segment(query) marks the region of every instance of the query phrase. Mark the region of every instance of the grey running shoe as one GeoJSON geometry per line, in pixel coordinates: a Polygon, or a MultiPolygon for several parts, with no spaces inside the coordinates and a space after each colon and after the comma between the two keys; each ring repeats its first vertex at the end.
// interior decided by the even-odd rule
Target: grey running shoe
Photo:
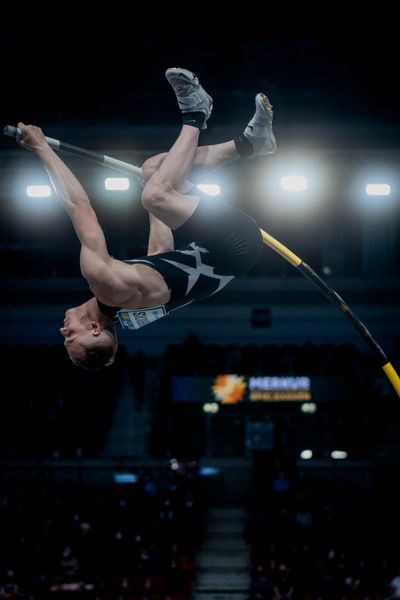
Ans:
{"type": "Polygon", "coordinates": [[[267,96],[262,93],[258,93],[255,98],[256,109],[254,115],[248,124],[244,131],[244,136],[249,140],[253,147],[253,153],[251,157],[274,153],[277,147],[272,128],[272,123],[273,115],[272,106],[267,96]]]}
{"type": "Polygon", "coordinates": [[[178,68],[168,68],[165,74],[167,79],[175,91],[179,107],[183,113],[192,112],[203,112],[205,115],[205,121],[202,130],[207,128],[206,123],[210,116],[212,111],[213,103],[212,99],[206,92],[200,84],[196,75],[186,69],[178,68]]]}

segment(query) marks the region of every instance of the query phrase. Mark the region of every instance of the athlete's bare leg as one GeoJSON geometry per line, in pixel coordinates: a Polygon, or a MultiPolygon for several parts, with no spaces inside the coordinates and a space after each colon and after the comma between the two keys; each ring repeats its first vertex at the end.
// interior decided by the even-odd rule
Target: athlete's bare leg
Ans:
{"type": "MultiPolygon", "coordinates": [[[[205,176],[234,161],[240,158],[235,146],[234,139],[226,142],[214,145],[209,145],[198,147],[192,165],[192,169],[188,179],[192,176],[197,177],[205,176]]],[[[162,153],[149,158],[145,161],[142,166],[144,180],[147,181],[160,166],[168,153],[162,153]]],[[[187,189],[180,189],[184,192],[191,188],[193,184],[188,182],[187,189]]]]}
{"type": "Polygon", "coordinates": [[[252,157],[262,154],[269,154],[275,152],[276,144],[272,129],[272,108],[268,99],[264,94],[257,94],[255,100],[256,108],[255,113],[242,134],[237,138],[221,144],[197,148],[200,130],[205,128],[212,109],[212,99],[202,87],[194,74],[184,69],[175,68],[167,70],[166,75],[175,92],[183,117],[183,126],[178,138],[168,154],[159,155],[146,161],[142,167],[146,183],[142,195],[142,201],[145,208],[171,229],[179,228],[193,213],[199,202],[199,196],[185,194],[193,185],[187,180],[194,169],[203,173],[211,172],[241,157],[252,157]]]}
{"type": "Polygon", "coordinates": [[[166,70],[166,77],[173,88],[182,114],[183,124],[179,135],[175,143],[161,162],[158,168],[146,183],[142,193],[142,203],[145,208],[166,225],[172,229],[176,229],[186,222],[193,213],[199,202],[199,197],[195,195],[183,195],[181,191],[185,189],[187,179],[192,169],[198,146],[198,142],[201,130],[207,128],[207,121],[212,111],[212,99],[200,84],[198,78],[191,72],[185,69],[177,68],[171,68],[166,70]]]}
{"type": "MultiPolygon", "coordinates": [[[[276,143],[272,128],[272,120],[273,116],[272,107],[267,96],[259,92],[255,98],[255,113],[242,133],[238,138],[223,143],[198,147],[193,163],[189,179],[192,177],[196,178],[205,176],[242,157],[251,157],[275,153],[276,143]]],[[[158,169],[166,156],[166,152],[147,159],[142,167],[145,180],[149,179],[154,172],[158,169]]],[[[184,192],[190,190],[193,184],[189,182],[180,189],[184,192]]]]}
{"type": "Polygon", "coordinates": [[[172,251],[174,248],[174,241],[171,229],[151,213],[149,211],[149,217],[150,225],[147,255],[152,255],[172,251]]]}
{"type": "Polygon", "coordinates": [[[159,167],[146,183],[142,195],[143,206],[166,225],[172,229],[180,227],[193,213],[199,201],[197,196],[184,195],[178,191],[187,177],[191,170],[193,161],[196,153],[200,130],[189,125],[183,125],[177,140],[161,163],[159,167]]]}

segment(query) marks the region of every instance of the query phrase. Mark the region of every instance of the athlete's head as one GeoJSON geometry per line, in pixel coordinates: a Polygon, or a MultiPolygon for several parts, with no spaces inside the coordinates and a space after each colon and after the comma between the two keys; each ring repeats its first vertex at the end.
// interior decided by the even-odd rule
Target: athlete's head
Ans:
{"type": "Polygon", "coordinates": [[[74,365],[87,369],[93,370],[97,370],[110,365],[114,362],[118,344],[114,326],[96,320],[90,319],[86,312],[82,310],[82,306],[70,309],[65,314],[64,324],[60,331],[65,340],[64,344],[71,359],[74,365]]]}

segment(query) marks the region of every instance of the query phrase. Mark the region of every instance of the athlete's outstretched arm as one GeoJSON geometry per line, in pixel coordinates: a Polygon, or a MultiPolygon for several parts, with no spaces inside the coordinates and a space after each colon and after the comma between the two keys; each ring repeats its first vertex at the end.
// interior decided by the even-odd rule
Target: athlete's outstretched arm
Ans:
{"type": "Polygon", "coordinates": [[[39,127],[17,123],[22,132],[22,136],[18,141],[21,146],[36,153],[49,174],[58,198],[70,217],[75,230],[82,245],[81,258],[81,266],[85,277],[87,268],[96,267],[96,263],[108,261],[110,257],[108,253],[104,235],[86,192],[75,176],[65,164],[46,142],[43,132],[39,127]]]}

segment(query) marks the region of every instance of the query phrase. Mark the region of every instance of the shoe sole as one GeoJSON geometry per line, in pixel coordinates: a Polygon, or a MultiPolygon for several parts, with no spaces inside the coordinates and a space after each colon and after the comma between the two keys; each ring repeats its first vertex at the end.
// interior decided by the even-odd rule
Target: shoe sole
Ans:
{"type": "Polygon", "coordinates": [[[272,122],[273,114],[272,106],[268,98],[265,94],[261,93],[257,95],[261,103],[263,109],[266,114],[271,120],[272,122]]]}
{"type": "Polygon", "coordinates": [[[178,82],[180,80],[193,85],[199,85],[199,80],[197,76],[193,73],[185,69],[177,68],[170,68],[166,70],[165,75],[168,81],[173,85],[171,79],[178,78],[178,82]]]}
{"type": "Polygon", "coordinates": [[[275,136],[272,129],[273,112],[273,108],[271,103],[266,95],[262,93],[260,93],[260,99],[264,110],[270,120],[271,133],[270,138],[272,148],[271,149],[271,153],[275,153],[277,148],[277,145],[275,136]]]}
{"type": "MultiPolygon", "coordinates": [[[[165,75],[168,81],[174,89],[175,82],[177,84],[181,83],[179,82],[190,84],[198,88],[201,87],[210,103],[210,107],[208,113],[206,113],[206,120],[202,128],[203,129],[207,129],[207,121],[210,117],[212,112],[213,104],[213,99],[202,87],[197,76],[192,72],[188,70],[181,68],[170,68],[166,70],[165,75]]],[[[191,112],[189,111],[181,111],[184,112],[191,112]]]]}

